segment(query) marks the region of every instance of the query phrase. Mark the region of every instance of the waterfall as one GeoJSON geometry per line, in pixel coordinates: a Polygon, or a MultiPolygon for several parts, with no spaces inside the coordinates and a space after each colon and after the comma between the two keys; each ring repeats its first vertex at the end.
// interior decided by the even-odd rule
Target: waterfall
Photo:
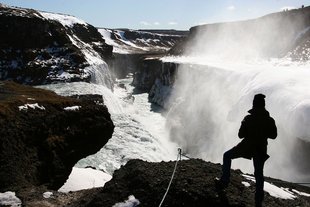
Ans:
{"type": "MultiPolygon", "coordinates": [[[[310,94],[307,92],[310,86],[310,72],[306,66],[276,66],[269,62],[250,64],[215,62],[210,61],[209,66],[207,61],[203,64],[185,64],[186,58],[180,62],[184,62],[178,69],[178,74],[173,93],[171,107],[167,119],[171,139],[179,143],[191,156],[198,157],[215,162],[222,162],[223,153],[237,144],[240,140],[237,135],[242,120],[252,106],[252,101],[255,94],[262,93],[266,95],[266,108],[275,119],[278,129],[278,136],[276,140],[269,140],[268,150],[271,157],[266,163],[265,171],[268,176],[278,177],[293,181],[304,181],[310,178],[309,171],[309,157],[296,155],[300,153],[308,154],[310,143],[310,132],[309,128],[310,118],[310,94]]],[[[241,159],[233,162],[233,167],[253,173],[253,167],[251,162],[241,159]]]]}

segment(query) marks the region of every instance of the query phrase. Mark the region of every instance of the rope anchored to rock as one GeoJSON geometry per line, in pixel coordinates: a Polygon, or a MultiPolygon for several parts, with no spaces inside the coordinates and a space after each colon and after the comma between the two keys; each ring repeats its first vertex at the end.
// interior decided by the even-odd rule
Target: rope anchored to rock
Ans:
{"type": "Polygon", "coordinates": [[[177,168],[178,161],[181,160],[182,152],[181,148],[178,148],[178,153],[175,165],[170,181],[165,193],[159,205],[159,207],[161,207],[168,193],[173,179],[177,168]]]}

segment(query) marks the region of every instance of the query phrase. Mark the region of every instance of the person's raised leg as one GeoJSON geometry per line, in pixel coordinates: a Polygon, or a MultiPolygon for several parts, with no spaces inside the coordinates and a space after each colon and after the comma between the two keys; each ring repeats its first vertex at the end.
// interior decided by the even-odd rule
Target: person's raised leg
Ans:
{"type": "Polygon", "coordinates": [[[223,187],[227,187],[230,181],[230,175],[231,165],[232,159],[238,158],[239,157],[236,148],[232,148],[224,153],[223,158],[222,175],[220,181],[223,186],[223,187]]]}

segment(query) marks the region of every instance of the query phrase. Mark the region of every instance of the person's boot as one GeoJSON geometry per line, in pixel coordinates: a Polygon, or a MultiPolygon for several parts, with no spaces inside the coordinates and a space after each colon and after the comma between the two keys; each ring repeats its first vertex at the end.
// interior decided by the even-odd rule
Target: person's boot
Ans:
{"type": "Polygon", "coordinates": [[[264,198],[264,193],[256,193],[255,196],[255,207],[261,207],[264,205],[262,205],[264,198]]]}
{"type": "Polygon", "coordinates": [[[222,190],[228,187],[229,184],[230,183],[221,179],[216,178],[214,181],[215,181],[215,186],[217,190],[222,190]]]}

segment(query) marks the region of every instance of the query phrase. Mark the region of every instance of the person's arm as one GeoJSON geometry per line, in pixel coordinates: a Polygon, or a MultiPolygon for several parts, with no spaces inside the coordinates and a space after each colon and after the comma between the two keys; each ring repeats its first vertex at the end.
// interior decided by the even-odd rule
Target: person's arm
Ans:
{"type": "Polygon", "coordinates": [[[275,139],[277,136],[277,128],[275,122],[275,120],[274,119],[270,117],[269,121],[268,134],[268,138],[273,139],[275,139]]]}
{"type": "Polygon", "coordinates": [[[247,123],[246,125],[248,117],[247,116],[242,120],[241,125],[238,133],[238,137],[241,139],[246,137],[246,127],[247,123]]]}

